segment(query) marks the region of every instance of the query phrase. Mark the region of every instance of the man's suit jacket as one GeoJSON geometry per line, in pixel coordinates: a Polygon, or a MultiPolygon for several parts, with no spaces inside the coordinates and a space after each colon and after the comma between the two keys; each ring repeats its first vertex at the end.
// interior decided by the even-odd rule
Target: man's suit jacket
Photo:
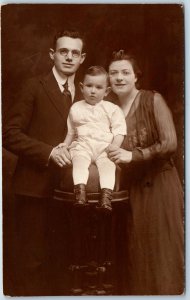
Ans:
{"type": "MultiPolygon", "coordinates": [[[[56,169],[55,165],[51,162],[48,161],[51,150],[61,142],[63,142],[67,132],[67,118],[69,110],[69,106],[64,101],[63,96],[55,79],[52,72],[45,77],[40,77],[32,79],[25,85],[20,97],[12,110],[8,124],[5,126],[5,130],[3,134],[3,146],[8,150],[18,155],[18,161],[13,181],[15,192],[17,194],[35,197],[49,197],[52,193],[54,185],[54,174],[53,170],[59,172],[59,168],[56,169]]],[[[75,97],[74,101],[81,100],[81,92],[76,88],[75,97]]]]}

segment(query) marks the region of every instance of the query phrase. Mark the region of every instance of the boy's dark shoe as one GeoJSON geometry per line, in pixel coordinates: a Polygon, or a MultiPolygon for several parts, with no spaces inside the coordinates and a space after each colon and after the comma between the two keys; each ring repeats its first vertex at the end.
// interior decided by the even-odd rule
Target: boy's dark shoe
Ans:
{"type": "Polygon", "coordinates": [[[74,206],[87,206],[88,204],[88,202],[86,194],[86,185],[84,184],[79,184],[74,186],[75,201],[74,206]]]}
{"type": "Polygon", "coordinates": [[[108,213],[112,211],[112,208],[111,201],[113,197],[113,190],[105,188],[104,187],[101,191],[101,197],[98,204],[97,209],[101,211],[108,212],[108,213]]]}

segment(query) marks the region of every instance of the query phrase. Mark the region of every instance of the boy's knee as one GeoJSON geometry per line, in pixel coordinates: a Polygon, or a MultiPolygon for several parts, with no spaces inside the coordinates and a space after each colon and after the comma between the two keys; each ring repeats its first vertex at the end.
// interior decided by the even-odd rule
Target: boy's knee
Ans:
{"type": "Polygon", "coordinates": [[[89,158],[82,155],[78,155],[74,156],[72,160],[74,168],[75,166],[79,166],[83,167],[87,165],[87,166],[90,165],[91,162],[89,158]]]}
{"type": "Polygon", "coordinates": [[[107,158],[102,158],[104,159],[97,160],[96,164],[97,164],[98,167],[104,168],[108,171],[109,169],[113,170],[114,169],[115,171],[116,167],[115,163],[111,161],[111,160],[107,158]]]}

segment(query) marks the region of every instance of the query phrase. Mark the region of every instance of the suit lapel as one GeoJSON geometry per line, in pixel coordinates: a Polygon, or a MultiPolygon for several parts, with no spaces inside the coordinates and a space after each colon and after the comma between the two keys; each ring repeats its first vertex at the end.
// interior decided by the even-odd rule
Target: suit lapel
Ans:
{"type": "MultiPolygon", "coordinates": [[[[41,82],[50,100],[64,120],[67,118],[68,114],[70,108],[68,104],[64,101],[63,96],[56,81],[52,71],[48,74],[48,75],[41,80],[41,82]]],[[[79,86],[80,85],[75,83],[75,95],[73,103],[83,99],[81,91],[79,86]]]]}
{"type": "Polygon", "coordinates": [[[46,77],[41,80],[41,82],[50,100],[57,110],[60,115],[64,118],[64,121],[67,118],[69,109],[69,105],[65,102],[64,101],[63,96],[56,81],[54,77],[53,72],[50,72],[46,77]]]}

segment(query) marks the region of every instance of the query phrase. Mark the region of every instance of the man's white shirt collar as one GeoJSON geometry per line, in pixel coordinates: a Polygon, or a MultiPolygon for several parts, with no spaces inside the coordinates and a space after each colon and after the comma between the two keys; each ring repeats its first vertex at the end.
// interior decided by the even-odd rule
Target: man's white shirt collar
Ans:
{"type": "Polygon", "coordinates": [[[74,74],[68,77],[66,75],[65,78],[62,78],[57,71],[55,67],[55,65],[52,70],[54,76],[58,84],[61,91],[62,93],[64,89],[63,85],[65,84],[65,83],[68,78],[68,88],[71,93],[72,97],[72,101],[74,99],[75,93],[75,87],[74,82],[75,74],[74,74]]]}

